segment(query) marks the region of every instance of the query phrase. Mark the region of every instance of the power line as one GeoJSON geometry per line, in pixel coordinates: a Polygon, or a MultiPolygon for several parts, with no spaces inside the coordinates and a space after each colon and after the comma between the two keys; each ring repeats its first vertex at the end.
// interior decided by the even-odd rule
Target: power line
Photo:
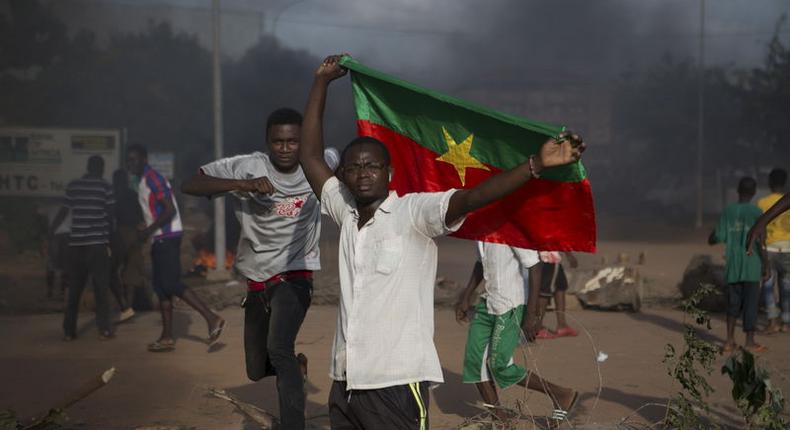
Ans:
{"type": "MultiPolygon", "coordinates": [[[[277,19],[281,22],[319,27],[343,29],[376,33],[412,34],[442,36],[463,37],[478,36],[478,33],[457,30],[393,27],[388,24],[380,25],[366,25],[320,21],[300,18],[283,18],[277,19]]],[[[651,33],[635,33],[615,32],[597,33],[593,32],[556,34],[551,35],[551,40],[591,40],[601,37],[610,37],[648,39],[698,39],[698,33],[694,31],[681,32],[651,33]]],[[[144,4],[130,0],[86,0],[110,5],[115,4],[139,8],[159,8],[177,10],[189,10],[209,14],[210,10],[206,7],[181,5],[151,2],[144,4]]],[[[790,34],[790,29],[778,31],[762,31],[706,32],[705,38],[741,38],[782,36],[790,34]]],[[[242,15],[259,14],[267,14],[262,9],[223,8],[222,14],[242,15]]]]}

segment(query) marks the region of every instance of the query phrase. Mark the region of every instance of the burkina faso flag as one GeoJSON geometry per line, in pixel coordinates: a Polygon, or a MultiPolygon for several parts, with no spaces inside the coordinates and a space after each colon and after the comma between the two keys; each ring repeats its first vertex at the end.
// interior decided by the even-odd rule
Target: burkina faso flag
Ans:
{"type": "MultiPolygon", "coordinates": [[[[350,69],[359,135],[375,137],[387,146],[391,155],[394,173],[390,186],[400,195],[415,192],[436,192],[454,188],[471,188],[491,176],[527,161],[548,138],[557,136],[565,127],[533,121],[494,111],[417,86],[363,66],[349,57],[344,57],[339,64],[350,69]]],[[[469,214],[461,229],[452,235],[461,238],[507,244],[518,247],[537,250],[595,252],[596,233],[592,191],[581,161],[569,165],[545,169],[539,179],[531,179],[524,187],[502,200],[469,214]]]]}

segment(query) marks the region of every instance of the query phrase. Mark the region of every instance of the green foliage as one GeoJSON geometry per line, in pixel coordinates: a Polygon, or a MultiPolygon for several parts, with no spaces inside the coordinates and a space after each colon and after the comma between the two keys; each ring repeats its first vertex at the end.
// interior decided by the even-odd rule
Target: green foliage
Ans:
{"type": "Polygon", "coordinates": [[[747,127],[743,130],[762,143],[761,154],[764,160],[785,159],[790,158],[790,146],[787,142],[790,131],[790,122],[786,121],[790,114],[790,52],[781,42],[779,35],[787,21],[787,15],[783,14],[778,20],[773,37],[768,45],[766,59],[763,67],[754,69],[746,73],[742,74],[737,86],[739,96],[744,102],[743,114],[747,127]]]}
{"type": "MultiPolygon", "coordinates": [[[[685,348],[679,355],[677,349],[671,344],[665,345],[665,355],[663,361],[667,367],[668,374],[681,385],[682,389],[677,395],[670,399],[664,424],[669,428],[690,430],[719,428],[708,419],[710,410],[705,399],[714,391],[706,379],[712,372],[714,363],[718,355],[718,349],[712,344],[697,337],[695,326],[684,322],[685,329],[684,338],[685,348]],[[699,415],[698,411],[702,411],[704,416],[699,415]]],[[[703,298],[708,295],[716,292],[714,285],[703,285],[683,302],[681,307],[686,316],[691,317],[697,325],[710,329],[710,317],[708,313],[698,307],[703,298]]]]}
{"type": "MultiPolygon", "coordinates": [[[[703,76],[704,172],[706,181],[714,178],[717,172],[725,174],[735,169],[752,171],[790,158],[790,67],[790,49],[783,45],[779,35],[787,20],[783,17],[778,20],[776,34],[766,48],[766,59],[760,67],[749,70],[718,66],[708,66],[702,71],[694,59],[679,59],[666,55],[647,68],[630,70],[614,88],[612,127],[617,133],[613,138],[619,150],[605,153],[606,161],[617,174],[597,173],[597,186],[611,191],[600,196],[601,204],[621,208],[623,200],[642,203],[629,206],[633,210],[651,209],[650,201],[658,201],[671,208],[693,201],[693,176],[696,172],[694,152],[698,136],[699,105],[698,100],[699,78],[703,76]]],[[[683,214],[669,212],[664,208],[661,214],[665,218],[683,214]]]]}
{"type": "Polygon", "coordinates": [[[17,419],[16,414],[13,410],[0,410],[0,430],[18,430],[18,423],[17,419]]]}
{"type": "Polygon", "coordinates": [[[51,409],[47,415],[39,419],[35,419],[32,423],[26,425],[19,421],[14,410],[0,410],[0,430],[58,430],[63,429],[68,420],[68,418],[62,409],[51,409]]]}
{"type": "Polygon", "coordinates": [[[749,351],[742,351],[739,357],[734,355],[728,358],[721,370],[723,374],[727,374],[733,382],[732,397],[751,429],[782,430],[787,424],[779,415],[784,408],[784,400],[781,390],[772,386],[768,373],[765,369],[757,367],[754,356],[749,351]]]}
{"type": "MultiPolygon", "coordinates": [[[[684,322],[685,329],[684,338],[685,347],[681,355],[672,344],[666,344],[664,360],[669,374],[683,388],[669,402],[664,423],[666,428],[688,430],[716,429],[721,428],[710,420],[710,409],[705,399],[714,391],[706,377],[711,375],[718,353],[718,348],[712,344],[699,338],[694,325],[684,322]]],[[[784,399],[780,390],[772,385],[766,370],[756,366],[754,356],[747,351],[743,351],[740,358],[733,356],[729,357],[721,369],[722,373],[728,375],[733,382],[732,397],[750,429],[777,430],[785,429],[787,424],[779,415],[784,407],[784,399]]],[[[702,285],[687,299],[680,304],[686,317],[692,319],[696,325],[711,330],[709,313],[697,307],[707,295],[718,293],[714,285],[702,285]]]]}
{"type": "MultiPolygon", "coordinates": [[[[194,35],[177,31],[166,22],[151,21],[143,32],[111,34],[108,43],[99,44],[94,33],[83,31],[69,35],[64,24],[46,7],[36,0],[11,0],[8,10],[0,9],[0,107],[0,125],[114,128],[127,128],[129,140],[147,145],[151,151],[173,151],[177,153],[177,176],[183,176],[213,158],[212,87],[211,53],[194,35]]],[[[265,149],[265,123],[268,113],[281,106],[302,107],[318,60],[305,52],[285,48],[270,36],[262,36],[260,42],[238,60],[222,58],[224,131],[225,151],[227,155],[265,149]]],[[[350,92],[329,101],[327,112],[327,141],[334,142],[355,134],[350,92]]]]}
{"type": "Polygon", "coordinates": [[[24,70],[33,67],[43,67],[49,65],[58,58],[59,53],[63,52],[68,42],[66,26],[53,15],[50,9],[43,6],[38,1],[20,0],[9,0],[7,4],[10,16],[0,15],[0,70],[24,70]]]}

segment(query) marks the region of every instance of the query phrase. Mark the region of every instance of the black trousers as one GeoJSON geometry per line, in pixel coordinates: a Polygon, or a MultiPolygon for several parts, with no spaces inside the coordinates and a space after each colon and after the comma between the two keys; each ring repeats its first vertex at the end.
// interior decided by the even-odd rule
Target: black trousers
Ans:
{"type": "Polygon", "coordinates": [[[367,390],[355,390],[347,391],[345,381],[334,381],[330,392],[329,405],[330,425],[333,430],[425,430],[429,428],[428,419],[429,397],[429,382],[424,382],[367,390]]]}
{"type": "Polygon", "coordinates": [[[69,274],[68,296],[63,325],[64,335],[74,337],[76,333],[76,328],[80,299],[89,276],[92,278],[95,298],[95,305],[96,323],[100,333],[107,333],[111,331],[108,297],[110,274],[110,259],[108,245],[88,245],[86,246],[70,246],[68,252],[68,265],[67,270],[69,274]]]}
{"type": "Polygon", "coordinates": [[[276,375],[280,413],[281,428],[299,430],[305,428],[305,399],[303,374],[294,349],[295,340],[311,302],[312,288],[312,281],[307,278],[283,282],[269,287],[262,291],[249,293],[244,305],[245,311],[244,342],[247,374],[250,380],[257,381],[267,376],[276,375]]]}

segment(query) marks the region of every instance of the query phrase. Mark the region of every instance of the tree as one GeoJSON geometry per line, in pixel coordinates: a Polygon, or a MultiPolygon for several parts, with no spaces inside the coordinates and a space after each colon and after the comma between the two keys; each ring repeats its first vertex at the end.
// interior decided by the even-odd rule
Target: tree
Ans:
{"type": "MultiPolygon", "coordinates": [[[[620,199],[625,198],[634,202],[644,202],[653,190],[663,190],[673,195],[665,197],[665,203],[673,203],[679,212],[690,211],[693,206],[693,192],[698,134],[698,87],[699,69],[689,60],[678,61],[666,55],[662,61],[641,73],[631,72],[619,85],[615,95],[614,123],[620,152],[615,154],[618,175],[606,188],[620,199]]],[[[705,106],[704,175],[712,178],[715,168],[743,167],[741,100],[734,84],[733,72],[721,67],[705,68],[704,87],[705,106]]]]}
{"type": "Polygon", "coordinates": [[[743,115],[748,126],[744,138],[754,143],[754,147],[760,150],[756,155],[761,163],[772,163],[776,160],[790,160],[790,91],[790,51],[782,43],[779,35],[787,19],[787,15],[782,15],[778,20],[774,36],[769,43],[767,56],[763,67],[754,69],[742,75],[737,87],[743,102],[743,115]]]}

